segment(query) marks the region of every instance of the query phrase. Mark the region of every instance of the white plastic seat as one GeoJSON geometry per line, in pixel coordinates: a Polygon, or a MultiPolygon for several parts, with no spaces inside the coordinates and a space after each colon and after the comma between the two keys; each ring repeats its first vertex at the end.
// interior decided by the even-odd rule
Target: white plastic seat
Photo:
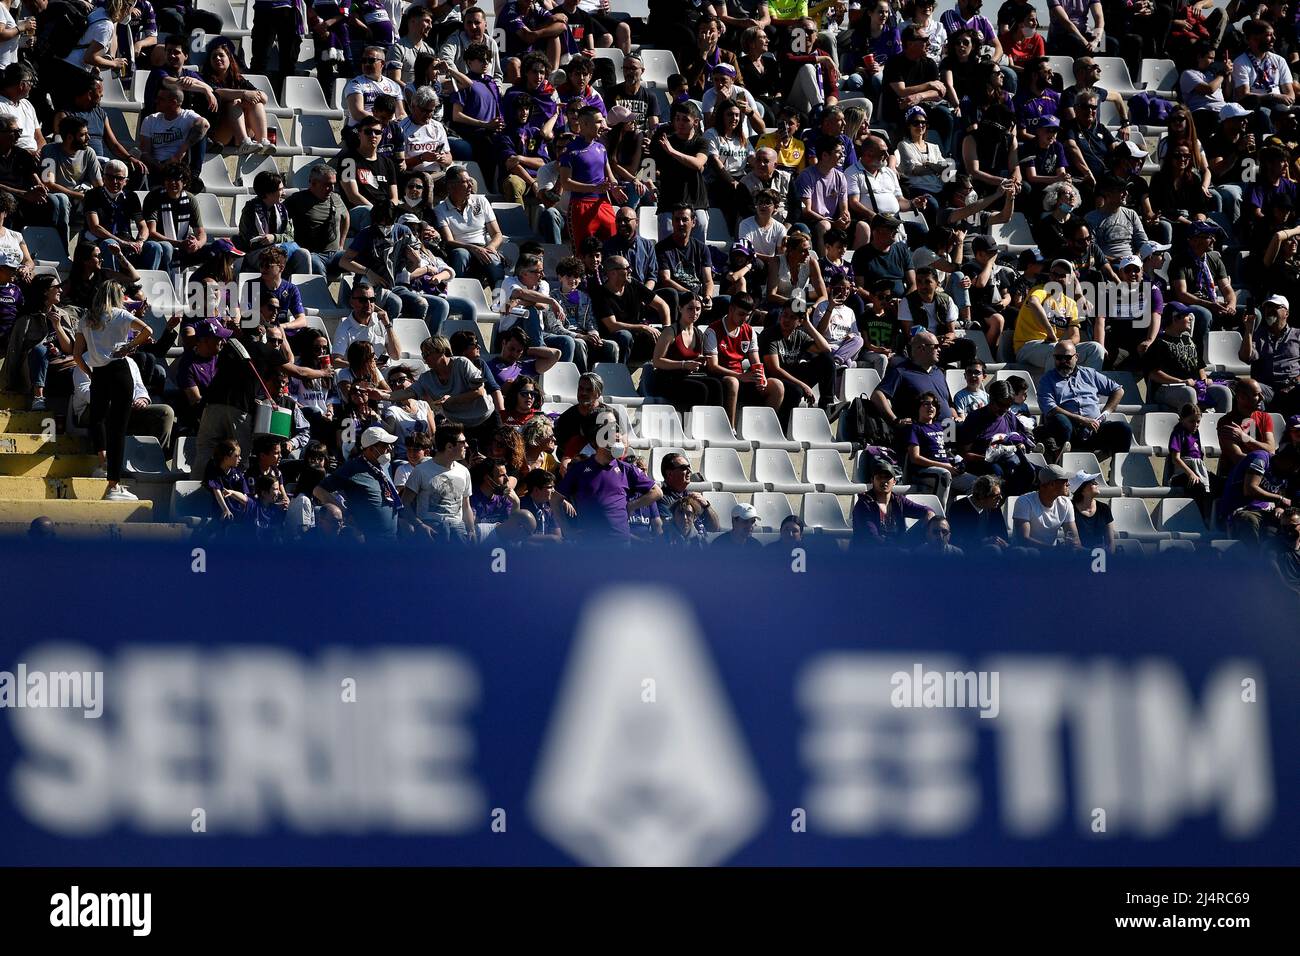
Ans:
{"type": "MultiPolygon", "coordinates": [[[[724,526],[729,526],[732,510],[738,502],[735,494],[724,491],[708,491],[703,493],[704,498],[710,503],[711,508],[715,510],[719,522],[724,526]]],[[[660,475],[650,475],[655,479],[659,479],[660,475]]]]}
{"type": "Polygon", "coordinates": [[[1123,414],[1132,415],[1140,414],[1145,408],[1137,380],[1131,372],[1113,371],[1103,373],[1124,388],[1124,396],[1115,410],[1123,414]]]}
{"type": "Polygon", "coordinates": [[[177,295],[174,283],[170,274],[166,271],[137,269],[143,296],[147,302],[149,313],[159,319],[163,320],[182,311],[182,304],[177,295]]]}
{"type": "Polygon", "coordinates": [[[646,400],[637,390],[626,366],[620,363],[597,363],[594,370],[604,382],[603,398],[607,401],[636,407],[644,404],[646,400]]]}
{"type": "Polygon", "coordinates": [[[317,114],[304,114],[298,117],[299,145],[304,155],[314,157],[333,157],[340,152],[340,144],[328,117],[317,114]]]}
{"type": "Polygon", "coordinates": [[[201,175],[205,191],[220,196],[235,196],[248,194],[250,188],[234,184],[232,180],[224,158],[218,155],[209,155],[202,166],[201,175]]]}
{"type": "Polygon", "coordinates": [[[1121,489],[1117,487],[1107,480],[1100,463],[1095,454],[1090,452],[1066,452],[1061,459],[1061,466],[1073,476],[1077,472],[1081,471],[1091,474],[1100,474],[1098,481],[1098,489],[1100,497],[1117,497],[1121,495],[1121,489]]]}
{"type": "Polygon", "coordinates": [[[1191,541],[1199,541],[1209,539],[1211,535],[1201,515],[1199,507],[1194,499],[1181,497],[1171,497],[1159,502],[1155,514],[1155,526],[1163,532],[1172,533],[1175,538],[1191,541]]]}
{"type": "Polygon", "coordinates": [[[1242,547],[1242,542],[1236,539],[1215,539],[1210,542],[1210,546],[1215,550],[1219,552],[1226,552],[1238,547],[1242,547]]]}
{"type": "Polygon", "coordinates": [[[544,402],[541,406],[540,411],[549,416],[557,416],[561,415],[570,408],[574,407],[574,403],[570,402],[544,402]]]}
{"type": "Polygon", "coordinates": [[[238,228],[230,223],[229,218],[222,208],[217,195],[206,191],[195,195],[204,230],[212,238],[230,238],[238,235],[238,228]]]}
{"type": "Polygon", "coordinates": [[[749,406],[738,409],[739,431],[741,437],[752,442],[757,448],[776,448],[787,451],[799,451],[803,449],[803,443],[786,438],[780,426],[775,410],[767,406],[749,406]]]}
{"type": "Polygon", "coordinates": [[[326,118],[338,121],[344,119],[343,111],[330,106],[317,78],[313,76],[286,76],[284,86],[285,104],[301,117],[309,116],[326,118]]]}
{"type": "Polygon", "coordinates": [[[645,70],[642,79],[644,84],[653,89],[667,88],[668,78],[674,74],[680,71],[674,55],[671,51],[654,49],[642,49],[640,53],[645,70]]]}
{"type": "Polygon", "coordinates": [[[964,369],[946,369],[944,373],[950,394],[955,397],[957,392],[965,388],[965,373],[964,369]]]}
{"type": "Polygon", "coordinates": [[[22,236],[34,261],[38,263],[45,263],[57,266],[69,264],[68,250],[64,247],[63,239],[59,232],[51,227],[27,226],[22,231],[22,236]]]}
{"type": "Polygon", "coordinates": [[[173,471],[180,477],[188,478],[191,474],[193,454],[195,446],[195,438],[188,436],[181,436],[176,439],[176,446],[173,459],[173,471]]]}
{"type": "MultiPolygon", "coordinates": [[[[687,436],[676,408],[671,405],[655,404],[642,404],[638,431],[645,448],[660,445],[679,447],[688,450],[698,450],[700,443],[687,436]]],[[[608,395],[608,381],[606,387],[608,395]]]]}
{"type": "Polygon", "coordinates": [[[1040,416],[1041,412],[1038,402],[1038,395],[1033,374],[1026,369],[1007,368],[1003,367],[994,372],[994,380],[1003,380],[1013,377],[1019,377],[1028,384],[1028,395],[1026,402],[1033,416],[1040,416]]]}
{"type": "Polygon", "coordinates": [[[288,181],[292,188],[300,190],[308,188],[310,184],[310,177],[313,169],[319,166],[328,165],[327,160],[318,156],[305,155],[294,157],[291,161],[291,169],[288,181]]]}
{"type": "Polygon", "coordinates": [[[1251,367],[1238,359],[1238,353],[1242,343],[1242,333],[1230,331],[1213,331],[1209,333],[1206,361],[1218,371],[1233,375],[1248,375],[1251,367]]]}
{"type": "Polygon", "coordinates": [[[846,519],[838,499],[834,494],[814,492],[804,495],[801,507],[801,517],[806,526],[826,534],[842,537],[849,537],[852,533],[852,527],[846,519]]]}
{"type": "Polygon", "coordinates": [[[1151,516],[1142,500],[1136,498],[1120,497],[1112,499],[1109,503],[1114,517],[1114,528],[1117,536],[1145,541],[1159,541],[1172,536],[1158,530],[1153,523],[1151,516]]]}
{"type": "Polygon", "coordinates": [[[429,335],[428,325],[423,319],[404,318],[393,319],[393,330],[401,347],[401,359],[421,357],[420,345],[429,335]]]}
{"type": "Polygon", "coordinates": [[[528,240],[540,240],[540,236],[535,231],[523,205],[518,204],[494,202],[492,206],[499,225],[504,235],[516,242],[522,242],[528,240]]]}
{"type": "Polygon", "coordinates": [[[802,494],[818,490],[812,483],[800,480],[796,474],[788,453],[782,450],[765,448],[754,451],[753,478],[764,486],[768,492],[776,492],[784,494],[802,494]]]}
{"type": "Polygon", "coordinates": [[[726,415],[725,409],[720,406],[696,406],[689,412],[688,423],[688,432],[694,440],[706,447],[727,447],[749,452],[753,446],[752,442],[737,437],[726,415]]]}
{"type": "Polygon", "coordinates": [[[1221,453],[1217,429],[1219,421],[1224,417],[1224,413],[1205,412],[1202,416],[1198,432],[1203,452],[1206,457],[1218,457],[1221,453]]]}
{"type": "Polygon", "coordinates": [[[997,243],[1014,256],[1026,250],[1036,246],[1028,221],[1022,213],[1017,212],[1013,214],[1009,222],[1002,224],[993,224],[990,228],[990,235],[997,243]]]}
{"type": "Polygon", "coordinates": [[[815,491],[843,495],[866,493],[870,487],[866,484],[850,480],[845,471],[843,460],[838,452],[832,449],[811,448],[805,452],[803,470],[803,480],[816,486],[815,491]]]}
{"type": "MultiPolygon", "coordinates": [[[[486,353],[487,349],[477,322],[461,319],[447,319],[441,324],[440,335],[450,340],[451,336],[460,331],[470,331],[478,341],[480,351],[486,353]]],[[[571,402],[576,403],[576,393],[571,402]]]]}
{"type": "Polygon", "coordinates": [[[758,527],[768,531],[778,531],[782,522],[794,513],[785,494],[770,492],[758,492],[753,495],[753,504],[759,513],[758,527]]]}
{"type": "Polygon", "coordinates": [[[985,364],[987,372],[999,370],[1003,367],[1003,363],[997,362],[988,343],[987,338],[981,330],[975,329],[963,329],[959,335],[964,338],[973,342],[976,350],[976,358],[985,364]]]}
{"type": "Polygon", "coordinates": [[[558,362],[543,375],[543,391],[546,396],[557,402],[576,403],[576,393],[579,377],[579,370],[573,362],[558,362]]]}
{"type": "Polygon", "coordinates": [[[880,383],[880,375],[875,369],[853,367],[844,370],[840,399],[847,401],[860,396],[869,396],[880,383]]]}
{"type": "Polygon", "coordinates": [[[1121,93],[1126,99],[1137,91],[1128,69],[1127,63],[1120,57],[1097,56],[1091,59],[1101,68],[1101,73],[1096,84],[1106,90],[1115,90],[1121,93]]]}
{"type": "Polygon", "coordinates": [[[1188,539],[1169,539],[1159,541],[1157,545],[1157,550],[1160,555],[1172,551],[1194,553],[1196,549],[1194,542],[1188,539]]]}
{"type": "Polygon", "coordinates": [[[1138,84],[1144,91],[1166,94],[1171,98],[1178,89],[1180,74],[1174,61],[1167,59],[1143,59],[1139,75],[1138,84]]]}
{"type": "Polygon", "coordinates": [[[125,474],[161,478],[170,477],[171,471],[167,464],[166,456],[157,438],[153,436],[127,436],[123,464],[125,474]]]}
{"type": "MultiPolygon", "coordinates": [[[[237,38],[251,35],[251,20],[249,26],[245,26],[245,20],[236,14],[229,0],[197,0],[195,8],[216,14],[222,21],[221,35],[232,38],[237,38]]],[[[250,1],[246,6],[253,6],[250,1]]]]}
{"type": "Polygon", "coordinates": [[[658,211],[656,207],[650,206],[641,206],[638,210],[638,231],[640,236],[649,239],[653,242],[659,241],[658,211]]]}
{"type": "Polygon", "coordinates": [[[134,96],[134,91],[129,95],[125,90],[121,81],[117,76],[105,73],[102,77],[103,85],[103,95],[99,104],[107,110],[112,109],[129,112],[141,112],[143,107],[142,102],[134,96]]]}
{"type": "Polygon", "coordinates": [[[1143,445],[1150,447],[1153,454],[1163,457],[1168,454],[1170,436],[1173,429],[1178,423],[1178,417],[1175,413],[1149,412],[1134,421],[1141,421],[1141,433],[1143,445]]]}
{"type": "Polygon", "coordinates": [[[1122,555],[1126,557],[1143,558],[1148,557],[1152,551],[1149,543],[1133,539],[1127,539],[1117,538],[1115,542],[1115,550],[1117,555],[1122,555]]]}
{"type": "Polygon", "coordinates": [[[714,485],[717,490],[729,491],[733,493],[750,493],[764,491],[764,487],[761,483],[747,479],[736,449],[715,447],[705,449],[703,459],[702,473],[705,479],[714,485]]]}
{"type": "Polygon", "coordinates": [[[790,440],[799,442],[804,449],[832,449],[847,453],[852,451],[852,443],[835,441],[825,411],[820,408],[793,408],[790,423],[790,440]]]}
{"type": "Polygon", "coordinates": [[[1168,497],[1173,489],[1159,485],[1150,456],[1131,453],[1117,453],[1112,460],[1112,481],[1121,488],[1124,496],[1131,497],[1168,497]]]}
{"type": "Polygon", "coordinates": [[[280,172],[274,156],[254,155],[240,157],[237,162],[236,171],[238,182],[246,187],[245,192],[251,195],[253,183],[258,173],[265,171],[276,173],[280,172]]]}
{"type": "Polygon", "coordinates": [[[170,506],[172,520],[199,519],[210,517],[213,511],[214,501],[205,483],[197,480],[183,480],[175,482],[172,488],[170,506]]]}
{"type": "Polygon", "coordinates": [[[255,90],[262,93],[266,98],[264,109],[267,113],[282,118],[291,118],[295,112],[292,107],[280,104],[274,89],[267,76],[258,74],[245,73],[244,78],[250,82],[255,90]]]}
{"type": "MultiPolygon", "coordinates": [[[[299,291],[303,305],[309,314],[314,314],[327,319],[341,320],[351,313],[351,307],[340,305],[329,290],[329,285],[326,277],[312,274],[293,274],[290,278],[299,291]]],[[[427,336],[427,326],[421,340],[427,336]]],[[[415,356],[420,356],[417,349],[415,356]]]]}
{"type": "Polygon", "coordinates": [[[490,302],[483,286],[477,279],[465,277],[459,277],[448,280],[448,295],[467,299],[475,304],[478,320],[496,323],[501,319],[499,314],[491,310],[490,302]]]}

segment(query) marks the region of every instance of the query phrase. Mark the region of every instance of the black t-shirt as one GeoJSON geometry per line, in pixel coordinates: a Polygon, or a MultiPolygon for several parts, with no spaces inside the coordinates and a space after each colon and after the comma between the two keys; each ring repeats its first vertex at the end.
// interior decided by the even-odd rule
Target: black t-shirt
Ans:
{"type": "Polygon", "coordinates": [[[228,405],[245,412],[252,412],[256,398],[265,398],[261,385],[253,371],[253,365],[264,382],[271,370],[278,368],[286,362],[280,350],[261,343],[249,341],[244,343],[252,364],[238,355],[234,348],[228,345],[219,352],[215,374],[204,396],[207,403],[228,405]]]}
{"type": "Polygon", "coordinates": [[[122,191],[115,202],[111,200],[103,187],[95,187],[87,193],[83,205],[83,210],[88,219],[90,213],[97,213],[100,225],[119,238],[126,238],[132,234],[133,226],[142,218],[141,205],[134,192],[127,190],[122,191]]]}
{"type": "Polygon", "coordinates": [[[894,293],[899,296],[903,295],[906,285],[906,273],[914,268],[910,250],[906,242],[896,241],[883,254],[870,244],[860,247],[854,254],[851,261],[853,272],[862,288],[868,288],[872,281],[882,278],[887,278],[894,282],[894,293]]]}
{"type": "MultiPolygon", "coordinates": [[[[658,145],[657,140],[652,137],[649,154],[654,158],[659,176],[659,189],[658,208],[670,210],[683,202],[695,209],[708,208],[707,190],[702,170],[696,171],[666,154],[658,145]]],[[[704,137],[698,136],[687,142],[671,133],[671,127],[659,127],[669,131],[668,142],[673,149],[687,156],[706,156],[704,137]]]]}
{"type": "Polygon", "coordinates": [[[33,177],[38,173],[37,160],[26,150],[15,146],[10,152],[8,156],[0,156],[0,183],[9,186],[26,190],[31,188],[35,185],[33,177]]]}
{"type": "Polygon", "coordinates": [[[615,106],[622,106],[631,112],[640,132],[645,133],[649,130],[648,121],[650,116],[658,116],[659,106],[656,96],[643,85],[637,93],[627,93],[622,83],[612,86],[608,86],[599,91],[607,107],[611,109],[615,106]]]}
{"type": "Polygon", "coordinates": [[[1185,380],[1196,377],[1203,366],[1195,343],[1189,331],[1176,339],[1162,333],[1157,337],[1144,356],[1144,370],[1147,377],[1154,371],[1159,371],[1179,379],[1185,380]]]}
{"type": "Polygon", "coordinates": [[[703,268],[711,268],[711,258],[705,244],[698,239],[690,238],[684,247],[676,244],[671,236],[656,243],[657,270],[661,271],[667,269],[672,279],[693,292],[703,288],[703,268]]]}
{"type": "Polygon", "coordinates": [[[926,54],[915,60],[909,60],[906,55],[900,54],[889,58],[884,67],[882,79],[882,114],[884,118],[896,120],[901,119],[903,113],[898,105],[898,98],[890,88],[890,84],[900,82],[906,87],[914,86],[939,79],[938,64],[926,54]]]}
{"type": "Polygon", "coordinates": [[[370,204],[391,200],[390,186],[395,186],[397,181],[396,167],[390,159],[380,156],[372,160],[361,157],[354,151],[348,151],[334,161],[337,165],[340,184],[346,182],[350,177],[354,179],[359,193],[370,204]]]}
{"type": "Polygon", "coordinates": [[[1085,549],[1104,546],[1106,527],[1113,523],[1113,515],[1108,505],[1099,501],[1096,505],[1096,510],[1092,516],[1086,516],[1076,507],[1075,512],[1075,521],[1081,543],[1085,549]]]}
{"type": "Polygon", "coordinates": [[[616,295],[604,285],[593,288],[590,293],[592,313],[598,322],[612,316],[616,322],[627,324],[641,324],[642,309],[654,299],[654,293],[641,283],[629,280],[626,284],[621,294],[616,295]]]}

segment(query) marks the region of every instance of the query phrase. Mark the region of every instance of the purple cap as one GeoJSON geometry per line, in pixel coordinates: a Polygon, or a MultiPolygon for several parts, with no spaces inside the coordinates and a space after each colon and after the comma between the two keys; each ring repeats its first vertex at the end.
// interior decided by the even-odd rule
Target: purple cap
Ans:
{"type": "Polygon", "coordinates": [[[203,320],[194,324],[194,335],[196,339],[216,338],[221,339],[227,339],[233,334],[232,330],[216,322],[209,320],[203,320]]]}
{"type": "Polygon", "coordinates": [[[723,75],[735,78],[737,74],[734,68],[729,64],[724,62],[718,64],[712,68],[710,72],[712,76],[723,75]]]}
{"type": "Polygon", "coordinates": [[[1060,123],[1056,116],[1049,115],[1043,115],[1031,121],[1029,125],[1035,131],[1042,129],[1059,129],[1060,123]]]}
{"type": "Polygon", "coordinates": [[[739,239],[730,246],[730,252],[743,254],[748,258],[752,259],[755,254],[752,243],[747,239],[739,239]]]}
{"type": "Polygon", "coordinates": [[[239,256],[245,255],[244,251],[239,250],[231,240],[226,238],[221,238],[214,241],[212,244],[213,249],[218,252],[239,256]]]}

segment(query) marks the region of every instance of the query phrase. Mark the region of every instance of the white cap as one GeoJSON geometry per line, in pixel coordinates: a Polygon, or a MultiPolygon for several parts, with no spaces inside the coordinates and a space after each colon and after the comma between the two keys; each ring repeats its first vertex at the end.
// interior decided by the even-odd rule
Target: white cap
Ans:
{"type": "Polygon", "coordinates": [[[1082,470],[1078,470],[1069,480],[1069,487],[1072,494],[1076,492],[1084,485],[1090,482],[1098,481],[1101,477],[1101,473],[1088,473],[1082,470]]]}
{"type": "Polygon", "coordinates": [[[1117,264],[1117,270],[1121,271],[1131,266],[1136,266],[1141,267],[1142,261],[1137,255],[1129,255],[1120,259],[1117,264]]]}
{"type": "Polygon", "coordinates": [[[390,433],[380,426],[371,426],[364,430],[361,439],[361,448],[365,449],[381,442],[389,444],[394,444],[399,441],[399,437],[390,433]]]}
{"type": "Polygon", "coordinates": [[[759,512],[752,504],[744,503],[738,503],[733,508],[731,514],[733,521],[738,519],[743,520],[756,520],[759,516],[759,512]]]}
{"type": "Polygon", "coordinates": [[[1275,294],[1266,299],[1264,304],[1271,304],[1281,308],[1285,308],[1289,310],[1289,300],[1285,297],[1279,294],[1275,294]]]}
{"type": "Polygon", "coordinates": [[[1130,140],[1122,141],[1123,145],[1134,159],[1145,159],[1147,154],[1143,147],[1136,143],[1130,140]]]}
{"type": "Polygon", "coordinates": [[[1254,111],[1246,109],[1237,103],[1231,102],[1224,105],[1218,115],[1220,120],[1240,118],[1250,116],[1254,111]]]}
{"type": "Polygon", "coordinates": [[[1149,240],[1143,243],[1139,250],[1139,255],[1143,260],[1156,253],[1161,253],[1169,251],[1172,245],[1159,243],[1149,240]]]}

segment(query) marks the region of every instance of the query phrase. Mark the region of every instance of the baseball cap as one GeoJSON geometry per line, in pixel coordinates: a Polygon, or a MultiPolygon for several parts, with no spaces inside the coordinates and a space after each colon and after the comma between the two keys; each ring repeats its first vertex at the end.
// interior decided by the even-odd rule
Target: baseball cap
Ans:
{"type": "Polygon", "coordinates": [[[1032,247],[1022,251],[1020,255],[1019,259],[1022,269],[1028,262],[1041,263],[1046,261],[1045,257],[1038,247],[1032,247]]]}
{"type": "Polygon", "coordinates": [[[1165,310],[1166,315],[1174,315],[1188,313],[1192,312],[1192,307],[1184,303],[1175,301],[1172,301],[1166,304],[1165,310]]]}
{"type": "Polygon", "coordinates": [[[233,334],[232,330],[216,322],[209,320],[203,320],[196,323],[193,328],[195,339],[215,338],[224,339],[228,338],[233,334]]]}
{"type": "Polygon", "coordinates": [[[1135,255],[1129,255],[1120,259],[1117,265],[1117,269],[1121,271],[1127,268],[1134,266],[1141,267],[1142,259],[1135,255]]]}
{"type": "Polygon", "coordinates": [[[895,466],[888,462],[879,460],[872,468],[868,477],[873,478],[878,475],[886,474],[896,479],[899,477],[899,471],[895,466]]]}
{"type": "Polygon", "coordinates": [[[1126,150],[1133,159],[1144,159],[1147,154],[1143,148],[1135,142],[1130,140],[1122,141],[1121,148],[1126,150]]]}
{"type": "Polygon", "coordinates": [[[1231,102],[1226,104],[1219,112],[1219,120],[1223,120],[1241,118],[1252,115],[1254,111],[1246,109],[1237,103],[1231,102]]]}
{"type": "Polygon", "coordinates": [[[1199,220],[1190,224],[1187,229],[1186,234],[1189,237],[1210,236],[1218,236],[1222,235],[1223,231],[1216,223],[1211,220],[1199,220]]]}
{"type": "Polygon", "coordinates": [[[1075,270],[1073,263],[1066,259],[1061,258],[1052,261],[1050,267],[1053,272],[1060,267],[1072,275],[1075,270]]]}
{"type": "Polygon", "coordinates": [[[1289,310],[1289,301],[1286,297],[1279,294],[1274,294],[1265,300],[1264,304],[1270,304],[1277,307],[1286,308],[1289,310]]]}
{"type": "Polygon", "coordinates": [[[897,216],[891,213],[884,213],[876,216],[870,221],[873,227],[878,225],[896,231],[902,227],[902,222],[897,216]]]}
{"type": "Polygon", "coordinates": [[[1037,476],[1040,484],[1046,484],[1058,481],[1069,481],[1071,477],[1070,473],[1065,469],[1059,465],[1046,465],[1038,469],[1037,476]]]}
{"type": "Polygon", "coordinates": [[[607,124],[612,127],[625,123],[632,119],[632,112],[625,107],[616,105],[610,109],[607,114],[607,124]]]}
{"type": "Polygon", "coordinates": [[[1035,118],[1030,124],[1030,128],[1034,131],[1045,129],[1059,129],[1060,123],[1056,116],[1047,115],[1035,118]]]}
{"type": "Polygon", "coordinates": [[[747,239],[739,239],[730,246],[730,252],[735,253],[740,253],[751,259],[753,258],[755,254],[752,243],[747,239]]]}
{"type": "Polygon", "coordinates": [[[1138,254],[1144,260],[1154,254],[1170,251],[1171,245],[1159,243],[1148,240],[1141,245],[1138,254]]]}
{"type": "Polygon", "coordinates": [[[802,232],[807,235],[811,236],[811,230],[807,223],[800,222],[793,224],[790,228],[791,231],[797,231],[802,232]]]}
{"type": "Polygon", "coordinates": [[[731,514],[733,521],[738,519],[747,521],[759,519],[759,511],[752,504],[744,503],[737,503],[733,508],[731,514]]]}
{"type": "Polygon", "coordinates": [[[976,251],[995,251],[998,247],[998,243],[992,237],[983,235],[977,235],[971,239],[972,249],[976,251]]]}
{"type": "Polygon", "coordinates": [[[244,251],[239,250],[231,240],[227,238],[222,238],[215,240],[212,244],[212,248],[217,252],[239,256],[245,255],[244,251]]]}
{"type": "Polygon", "coordinates": [[[392,434],[380,426],[371,426],[364,430],[361,439],[361,446],[364,450],[378,443],[396,444],[399,440],[398,436],[392,434]]]}
{"type": "MultiPolygon", "coordinates": [[[[1079,469],[1074,475],[1069,478],[1069,486],[1071,493],[1077,492],[1082,486],[1090,482],[1100,481],[1101,473],[1089,473],[1079,469]]],[[[1040,482],[1042,482],[1042,471],[1048,469],[1042,469],[1040,472],[1040,482]]]]}
{"type": "Polygon", "coordinates": [[[1300,428],[1300,414],[1289,416],[1284,427],[1288,430],[1295,428],[1300,428]]]}

